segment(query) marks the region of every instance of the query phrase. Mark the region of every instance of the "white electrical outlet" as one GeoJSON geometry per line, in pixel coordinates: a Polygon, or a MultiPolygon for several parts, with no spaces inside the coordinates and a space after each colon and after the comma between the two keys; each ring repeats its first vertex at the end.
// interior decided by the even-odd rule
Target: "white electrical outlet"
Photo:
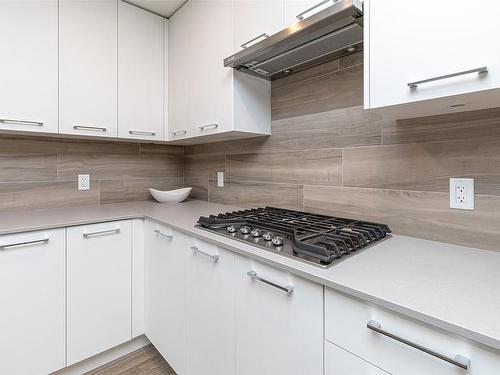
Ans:
{"type": "Polygon", "coordinates": [[[217,186],[219,187],[223,187],[224,185],[224,172],[217,172],[217,186]]]}
{"type": "Polygon", "coordinates": [[[78,190],[82,191],[89,190],[90,190],[90,175],[88,174],[79,174],[78,177],[78,190]]]}
{"type": "Polygon", "coordinates": [[[450,191],[449,195],[450,199],[450,208],[473,210],[474,208],[474,179],[470,178],[450,178],[450,191]]]}

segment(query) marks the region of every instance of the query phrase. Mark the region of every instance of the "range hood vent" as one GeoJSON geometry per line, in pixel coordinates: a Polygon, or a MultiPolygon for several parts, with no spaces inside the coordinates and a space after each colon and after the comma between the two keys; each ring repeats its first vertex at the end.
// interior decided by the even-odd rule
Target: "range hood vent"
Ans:
{"type": "Polygon", "coordinates": [[[333,5],[263,40],[240,51],[224,60],[224,66],[228,67],[269,80],[280,78],[284,76],[336,58],[362,50],[363,46],[363,21],[362,0],[337,0],[333,5]]]}

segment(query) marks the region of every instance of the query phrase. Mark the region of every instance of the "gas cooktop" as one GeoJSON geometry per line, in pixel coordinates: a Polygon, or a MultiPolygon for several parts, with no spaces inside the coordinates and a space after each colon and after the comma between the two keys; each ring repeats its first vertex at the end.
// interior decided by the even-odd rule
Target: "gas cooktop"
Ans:
{"type": "Polygon", "coordinates": [[[259,247],[264,249],[326,268],[380,240],[387,238],[391,231],[388,225],[323,215],[271,207],[265,207],[231,212],[199,218],[196,226],[214,233],[259,247]]]}

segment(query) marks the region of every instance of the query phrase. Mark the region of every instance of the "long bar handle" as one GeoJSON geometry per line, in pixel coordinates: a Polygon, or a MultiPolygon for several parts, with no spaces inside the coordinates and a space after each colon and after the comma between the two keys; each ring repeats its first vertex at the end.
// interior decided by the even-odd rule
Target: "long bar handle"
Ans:
{"type": "Polygon", "coordinates": [[[263,33],[242,44],[241,45],[240,47],[244,49],[248,47],[248,43],[249,44],[262,38],[268,38],[269,36],[269,34],[265,33],[263,33]]]}
{"type": "Polygon", "coordinates": [[[370,320],[367,324],[367,328],[376,332],[382,335],[386,336],[430,355],[461,368],[467,370],[469,369],[471,363],[470,359],[466,357],[461,355],[457,355],[453,358],[444,355],[426,347],[413,342],[394,334],[382,329],[380,322],[374,320],[370,320]]]}
{"type": "Polygon", "coordinates": [[[129,134],[134,135],[148,135],[155,136],[156,134],[156,132],[154,131],[143,131],[133,130],[129,130],[129,134]]]}
{"type": "Polygon", "coordinates": [[[88,126],[79,125],[75,125],[74,124],[73,129],[78,130],[97,131],[102,132],[106,132],[107,130],[108,129],[104,127],[88,126]]]}
{"type": "Polygon", "coordinates": [[[169,240],[173,239],[173,234],[168,235],[163,233],[158,229],[155,229],[154,232],[163,237],[169,240]]]}
{"type": "Polygon", "coordinates": [[[20,120],[4,119],[0,119],[0,123],[14,125],[18,125],[37,126],[43,126],[43,122],[29,121],[20,120]]]}
{"type": "Polygon", "coordinates": [[[87,238],[92,237],[110,234],[118,233],[120,232],[120,228],[116,228],[112,229],[93,232],[85,233],[83,233],[83,237],[87,238]]]}
{"type": "Polygon", "coordinates": [[[458,76],[470,74],[475,73],[481,74],[486,73],[488,73],[488,69],[487,66],[477,68],[458,72],[440,76],[435,77],[423,80],[412,82],[407,83],[407,87],[414,88],[418,87],[418,85],[431,82],[450,78],[458,76]]]}
{"type": "Polygon", "coordinates": [[[324,0],[307,9],[295,16],[298,20],[302,20],[305,18],[304,15],[309,12],[315,9],[320,6],[325,4],[331,0],[324,0]]]}
{"type": "Polygon", "coordinates": [[[187,130],[178,130],[180,131],[175,131],[170,133],[175,136],[178,135],[183,135],[187,134],[187,130]]]}
{"type": "Polygon", "coordinates": [[[276,288],[286,293],[286,294],[290,294],[294,291],[294,287],[291,285],[286,285],[284,286],[280,285],[268,280],[261,277],[254,271],[249,271],[248,270],[247,275],[248,276],[254,280],[258,281],[276,288]]]}
{"type": "Polygon", "coordinates": [[[21,242],[4,245],[0,245],[0,250],[5,250],[13,248],[26,246],[40,244],[47,243],[49,242],[49,238],[43,238],[43,239],[28,241],[21,242]]]}
{"type": "Polygon", "coordinates": [[[196,246],[191,246],[190,249],[194,252],[198,254],[200,254],[210,258],[211,259],[215,262],[218,262],[219,258],[219,255],[215,254],[214,255],[210,254],[207,253],[201,250],[196,246]]]}
{"type": "Polygon", "coordinates": [[[218,124],[216,123],[212,124],[210,124],[199,126],[199,128],[201,131],[209,129],[216,129],[218,126],[218,124]]]}

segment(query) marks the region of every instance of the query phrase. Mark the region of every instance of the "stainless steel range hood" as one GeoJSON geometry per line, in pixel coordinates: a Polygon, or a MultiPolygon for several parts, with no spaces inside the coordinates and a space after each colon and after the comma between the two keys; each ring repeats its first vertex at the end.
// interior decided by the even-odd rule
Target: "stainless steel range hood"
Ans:
{"type": "Polygon", "coordinates": [[[224,66],[229,67],[269,80],[277,79],[291,73],[361,50],[363,46],[363,0],[337,0],[334,4],[315,14],[263,40],[240,51],[224,60],[224,66]]]}

